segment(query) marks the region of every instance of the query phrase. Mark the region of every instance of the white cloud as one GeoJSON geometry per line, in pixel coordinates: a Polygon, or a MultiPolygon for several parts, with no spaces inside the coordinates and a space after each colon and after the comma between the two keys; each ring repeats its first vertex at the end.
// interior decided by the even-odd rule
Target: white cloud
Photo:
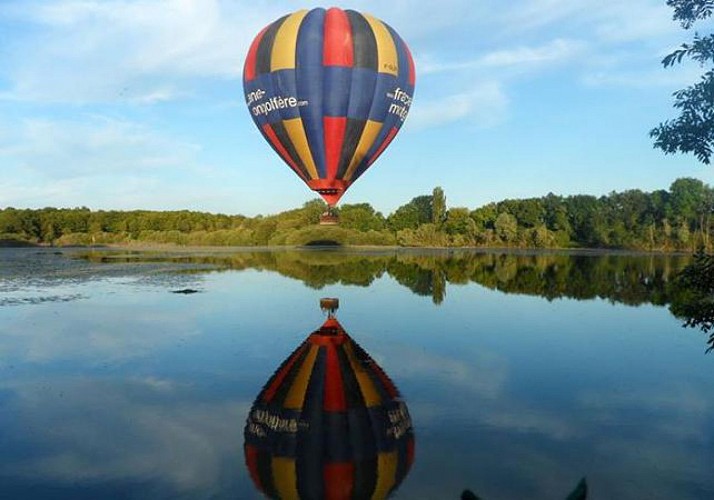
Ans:
{"type": "Polygon", "coordinates": [[[678,24],[672,20],[672,9],[666,6],[664,2],[632,1],[628,2],[613,2],[602,5],[601,21],[597,26],[595,32],[605,42],[625,42],[641,40],[645,41],[671,34],[677,33],[681,31],[678,24]]]}
{"type": "Polygon", "coordinates": [[[660,68],[649,70],[624,70],[618,69],[611,71],[599,71],[586,73],[582,80],[584,84],[595,87],[604,86],[632,87],[636,88],[651,87],[658,86],[672,88],[679,88],[690,85],[697,82],[701,75],[701,70],[697,68],[679,68],[675,70],[660,68]]]}
{"type": "MultiPolygon", "coordinates": [[[[248,45],[260,28],[285,13],[305,6],[297,2],[230,2],[219,0],[62,0],[54,2],[15,2],[4,8],[4,17],[31,29],[8,45],[4,71],[10,84],[0,95],[0,99],[83,103],[108,101],[147,104],[193,95],[196,79],[239,79],[243,61],[248,45]]],[[[594,42],[607,45],[645,39],[649,41],[678,30],[667,7],[642,0],[624,3],[612,0],[530,0],[513,3],[507,8],[489,1],[450,0],[439,5],[417,4],[403,0],[385,4],[369,0],[356,3],[355,8],[380,15],[397,27],[411,45],[418,47],[433,35],[449,33],[462,38],[477,28],[480,34],[472,40],[473,46],[493,50],[475,59],[468,59],[470,48],[463,43],[457,52],[446,48],[445,41],[427,45],[436,49],[430,59],[417,54],[419,74],[458,69],[497,68],[509,66],[530,66],[571,60],[594,42]],[[518,26],[517,34],[508,40],[522,41],[513,48],[505,48],[498,26],[518,26]],[[544,42],[523,34],[557,25],[557,31],[549,30],[547,35],[552,41],[544,42]],[[576,33],[584,41],[575,41],[564,35],[553,40],[552,33],[576,33]],[[459,53],[467,59],[448,63],[444,54],[459,53]]]]}
{"type": "Polygon", "coordinates": [[[577,41],[569,40],[557,39],[542,46],[536,47],[521,47],[511,50],[501,50],[493,52],[484,56],[481,62],[485,66],[507,66],[527,64],[538,64],[561,61],[571,59],[579,52],[582,47],[582,43],[577,41]]]}
{"type": "MultiPolygon", "coordinates": [[[[30,442],[42,442],[42,452],[0,465],[0,475],[33,480],[38,477],[59,483],[127,481],[153,480],[162,482],[169,491],[185,496],[205,495],[217,489],[226,465],[240,462],[243,424],[250,405],[247,401],[191,401],[191,388],[164,379],[157,388],[156,379],[95,380],[84,378],[63,377],[48,384],[30,380],[3,384],[2,389],[14,393],[12,413],[18,416],[15,433],[30,442]]],[[[233,474],[247,475],[244,470],[235,470],[233,474]]]]}
{"type": "Polygon", "coordinates": [[[510,18],[514,24],[525,30],[538,28],[562,21],[564,19],[573,16],[578,16],[587,9],[586,2],[581,1],[563,0],[526,0],[513,5],[509,10],[503,12],[503,18],[510,18]]]}
{"type": "Polygon", "coordinates": [[[509,19],[516,25],[525,30],[535,30],[556,25],[562,29],[576,29],[586,33],[595,34],[601,41],[616,42],[629,41],[646,37],[653,37],[678,31],[678,25],[672,21],[672,10],[662,2],[653,2],[649,0],[631,0],[625,3],[620,0],[526,0],[514,5],[512,9],[504,13],[503,19],[509,19]]]}
{"type": "MultiPolygon", "coordinates": [[[[153,352],[160,348],[182,342],[203,333],[191,318],[178,317],[174,314],[157,312],[148,313],[136,320],[132,329],[127,329],[123,311],[119,312],[110,308],[85,305],[80,298],[71,312],[66,315],[70,317],[83,316],[90,319],[78,320],[74,323],[54,321],[46,316],[54,313],[39,309],[33,312],[34,329],[32,335],[27,335],[22,325],[28,320],[24,316],[9,321],[0,328],[4,341],[0,348],[0,358],[5,362],[19,362],[46,363],[58,360],[96,360],[113,361],[131,359],[153,352]],[[87,307],[94,307],[95,315],[87,314],[87,307]],[[80,322],[84,328],[76,327],[80,322]],[[137,331],[146,332],[138,336],[137,331]]],[[[44,290],[31,290],[12,295],[19,298],[26,297],[31,299],[49,293],[44,290]]],[[[79,288],[81,296],[89,296],[96,287],[96,283],[89,282],[79,288]]],[[[66,291],[58,284],[58,293],[66,291]]]]}
{"type": "Polygon", "coordinates": [[[443,126],[452,123],[462,121],[484,127],[489,127],[497,125],[505,119],[507,113],[508,99],[501,86],[494,81],[475,85],[465,92],[454,94],[427,102],[415,100],[408,119],[410,128],[421,129],[443,126]]]}
{"type": "Polygon", "coordinates": [[[374,359],[381,365],[385,364],[385,359],[392,361],[392,368],[388,374],[396,380],[425,377],[431,380],[438,380],[450,386],[454,386],[474,397],[494,398],[499,396],[507,383],[509,372],[507,360],[494,352],[480,352],[474,355],[467,361],[453,358],[400,344],[388,344],[380,348],[374,359]],[[398,364],[397,359],[409,359],[409,363],[398,364]]]}
{"type": "MultiPolygon", "coordinates": [[[[251,41],[262,27],[288,12],[306,7],[301,2],[258,2],[211,0],[61,0],[56,2],[17,2],[4,7],[4,17],[23,25],[37,28],[34,33],[16,40],[9,51],[5,71],[11,84],[1,99],[81,103],[100,102],[130,102],[144,104],[190,95],[195,79],[212,78],[239,79],[245,54],[251,41]]],[[[388,18],[406,36],[416,37],[446,29],[463,21],[463,11],[473,11],[473,2],[465,0],[447,0],[437,10],[430,5],[401,1],[385,4],[371,1],[357,2],[354,8],[388,18]],[[427,15],[430,23],[422,22],[427,15]]]]}
{"type": "Polygon", "coordinates": [[[428,78],[448,78],[448,84],[462,89],[431,99],[419,96],[414,102],[409,121],[409,128],[420,129],[444,126],[456,122],[463,122],[482,127],[492,127],[501,123],[507,118],[509,102],[507,91],[509,83],[522,79],[546,67],[565,63],[573,60],[585,51],[585,45],[582,41],[567,39],[556,39],[540,45],[528,46],[524,45],[505,49],[500,49],[489,52],[470,60],[450,62],[427,56],[417,61],[418,73],[428,78]],[[488,74],[490,81],[482,81],[483,74],[488,74]]]}
{"type": "MultiPolygon", "coordinates": [[[[129,208],[145,205],[147,201],[146,193],[154,192],[153,202],[158,202],[162,197],[173,196],[177,202],[191,197],[185,193],[169,193],[180,185],[182,175],[193,180],[206,176],[212,170],[199,162],[200,146],[154,130],[137,122],[96,115],[82,115],[76,119],[66,120],[41,118],[25,119],[12,128],[11,123],[0,123],[0,205],[31,206],[73,206],[77,204],[94,204],[103,199],[113,205],[129,208]]],[[[195,189],[189,193],[199,194],[195,189]]]]}
{"type": "Polygon", "coordinates": [[[285,207],[279,203],[301,203],[308,190],[290,189],[295,198],[266,198],[263,178],[245,175],[251,165],[258,161],[268,164],[280,175],[271,181],[273,186],[295,186],[295,180],[287,169],[283,169],[267,146],[245,149],[257,139],[248,134],[232,141],[227,160],[207,161],[205,157],[215,155],[192,139],[180,137],[137,121],[96,114],[85,113],[72,118],[29,118],[16,122],[0,119],[0,205],[31,208],[87,206],[93,209],[152,209],[156,210],[189,209],[235,213],[276,211],[285,207]],[[240,163],[230,155],[242,155],[240,163]]]}
{"type": "Polygon", "coordinates": [[[520,46],[515,48],[495,50],[473,60],[454,62],[440,62],[428,57],[418,61],[419,72],[424,75],[449,71],[489,69],[515,67],[529,70],[549,64],[554,64],[570,60],[579,54],[585,46],[582,42],[574,40],[557,39],[542,45],[532,47],[526,46],[520,46]]]}
{"type": "Polygon", "coordinates": [[[134,122],[95,115],[86,115],[77,120],[26,119],[12,132],[7,133],[0,137],[0,158],[4,158],[11,167],[4,167],[57,179],[67,179],[86,176],[106,175],[112,173],[139,173],[166,167],[175,168],[189,164],[201,148],[197,145],[178,141],[167,136],[156,132],[144,125],[134,122]]]}
{"type": "Polygon", "coordinates": [[[24,39],[16,44],[10,54],[7,72],[12,82],[12,94],[19,99],[68,102],[123,101],[153,102],[175,96],[178,92],[173,87],[187,79],[204,77],[237,78],[240,74],[245,53],[252,38],[264,24],[270,20],[272,9],[251,9],[244,5],[215,0],[117,1],[63,1],[52,3],[33,3],[15,11],[15,16],[22,22],[39,26],[41,34],[24,39]]]}

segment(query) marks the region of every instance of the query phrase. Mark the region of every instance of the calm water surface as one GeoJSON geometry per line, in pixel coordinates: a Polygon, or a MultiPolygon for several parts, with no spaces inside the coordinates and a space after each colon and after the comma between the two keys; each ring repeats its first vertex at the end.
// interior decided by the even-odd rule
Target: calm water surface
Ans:
{"type": "Polygon", "coordinates": [[[414,464],[393,495],[405,499],[457,499],[466,487],[486,499],[562,499],[585,475],[593,499],[714,499],[714,355],[706,355],[705,334],[683,328],[667,307],[675,298],[671,277],[688,262],[684,257],[609,255],[309,251],[289,252],[148,253],[107,251],[0,249],[0,499],[215,498],[260,499],[244,459],[244,426],[255,398],[279,366],[325,319],[317,304],[320,297],[340,297],[339,322],[398,386],[412,419],[415,444],[414,464]],[[184,288],[198,291],[191,294],[170,293],[184,288]]]}

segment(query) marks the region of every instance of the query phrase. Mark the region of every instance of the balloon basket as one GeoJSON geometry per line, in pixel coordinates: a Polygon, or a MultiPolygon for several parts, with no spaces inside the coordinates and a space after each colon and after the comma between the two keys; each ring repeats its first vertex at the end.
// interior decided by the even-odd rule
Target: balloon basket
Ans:
{"type": "Polygon", "coordinates": [[[335,213],[329,210],[320,215],[319,223],[320,225],[331,226],[339,225],[339,216],[335,213]]]}

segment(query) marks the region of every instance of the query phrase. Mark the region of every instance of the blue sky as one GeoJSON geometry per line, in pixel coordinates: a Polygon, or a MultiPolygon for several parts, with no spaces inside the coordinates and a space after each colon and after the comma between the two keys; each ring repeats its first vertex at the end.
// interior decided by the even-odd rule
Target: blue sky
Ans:
{"type": "MultiPolygon", "coordinates": [[[[241,72],[249,42],[265,24],[300,8],[330,5],[311,2],[252,0],[4,1],[0,5],[0,207],[88,206],[93,209],[184,209],[252,215],[273,213],[295,207],[315,196],[263,141],[243,103],[241,72]]],[[[449,206],[475,207],[504,198],[586,193],[597,195],[630,188],[665,189],[678,177],[689,176],[714,184],[713,170],[689,156],[667,156],[652,147],[648,131],[659,122],[673,116],[671,92],[696,81],[702,70],[693,64],[664,70],[659,62],[666,53],[692,36],[671,19],[672,13],[663,0],[441,0],[437,2],[357,0],[338,6],[370,13],[392,25],[410,46],[416,60],[417,82],[413,107],[402,130],[385,154],[350,189],[340,203],[368,202],[385,213],[438,185],[444,188],[449,206]]]]}

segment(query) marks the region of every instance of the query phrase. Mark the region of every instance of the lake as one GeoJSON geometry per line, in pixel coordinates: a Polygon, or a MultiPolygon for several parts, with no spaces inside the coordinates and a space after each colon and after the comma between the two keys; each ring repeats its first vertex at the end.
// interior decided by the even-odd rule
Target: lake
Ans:
{"type": "Polygon", "coordinates": [[[714,355],[706,355],[706,334],[685,327],[668,309],[676,294],[672,278],[690,259],[684,256],[579,253],[313,250],[293,251],[208,250],[161,252],[34,248],[0,250],[0,499],[262,498],[262,491],[302,490],[317,476],[316,491],[327,491],[331,473],[356,488],[385,487],[400,499],[457,499],[467,487],[483,499],[564,499],[584,476],[592,499],[714,499],[714,355]],[[328,343],[334,333],[308,337],[327,320],[318,303],[323,296],[340,298],[336,317],[347,336],[338,351],[320,351],[310,339],[328,343]],[[308,452],[302,452],[300,431],[324,437],[308,452]],[[287,410],[263,409],[264,387],[287,410]],[[382,443],[377,415],[388,416],[388,440],[382,443]],[[364,385],[373,384],[378,406],[370,406],[364,385]],[[309,411],[288,409],[294,394],[309,411]],[[342,375],[317,377],[332,367],[342,375]],[[373,427],[354,433],[348,425],[373,427]],[[390,380],[401,395],[388,394],[390,380]],[[349,457],[358,454],[360,463],[350,465],[349,457]]]}

